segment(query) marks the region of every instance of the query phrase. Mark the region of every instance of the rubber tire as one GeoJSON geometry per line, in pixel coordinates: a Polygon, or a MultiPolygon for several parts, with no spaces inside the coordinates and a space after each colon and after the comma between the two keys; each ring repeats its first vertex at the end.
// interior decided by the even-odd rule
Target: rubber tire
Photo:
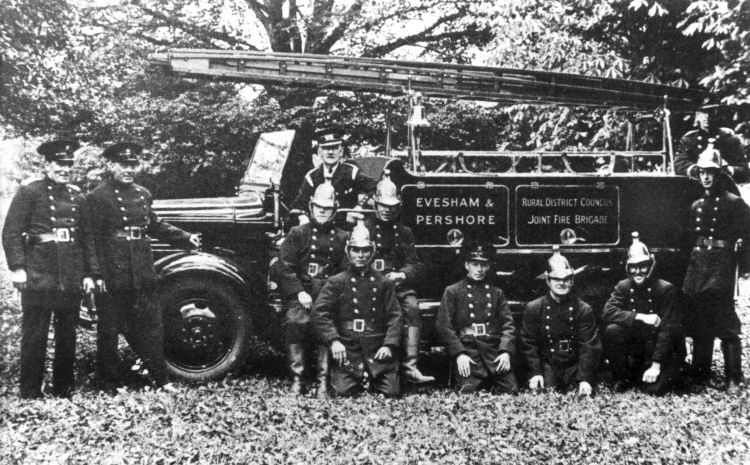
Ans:
{"type": "Polygon", "coordinates": [[[229,284],[213,279],[192,276],[172,279],[160,287],[156,300],[161,309],[165,326],[165,353],[167,372],[170,377],[183,381],[198,382],[221,379],[245,360],[247,355],[252,325],[250,315],[238,292],[229,284]],[[170,360],[167,352],[168,344],[166,340],[170,333],[166,326],[168,321],[166,309],[190,298],[204,298],[208,301],[217,303],[227,309],[231,316],[234,331],[234,337],[230,350],[215,364],[199,370],[191,369],[181,366],[170,360]]]}

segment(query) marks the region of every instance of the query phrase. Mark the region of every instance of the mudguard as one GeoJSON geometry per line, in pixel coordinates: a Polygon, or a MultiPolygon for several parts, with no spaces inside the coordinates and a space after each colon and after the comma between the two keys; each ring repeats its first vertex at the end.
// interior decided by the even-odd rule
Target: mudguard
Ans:
{"type": "Polygon", "coordinates": [[[258,294],[264,282],[260,276],[252,276],[244,271],[232,261],[221,256],[205,252],[188,251],[173,254],[162,258],[155,263],[158,281],[162,282],[176,276],[189,274],[195,276],[215,277],[227,282],[239,292],[241,296],[245,298],[252,297],[257,298],[263,294],[258,294]]]}

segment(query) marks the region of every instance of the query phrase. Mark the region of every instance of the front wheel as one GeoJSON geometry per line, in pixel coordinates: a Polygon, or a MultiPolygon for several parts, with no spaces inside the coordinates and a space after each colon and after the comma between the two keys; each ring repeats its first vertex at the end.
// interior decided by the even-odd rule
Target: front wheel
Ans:
{"type": "Polygon", "coordinates": [[[229,285],[215,280],[192,277],[187,278],[178,278],[167,283],[161,288],[157,300],[162,310],[165,333],[165,355],[168,373],[172,376],[185,381],[206,381],[220,378],[224,376],[244,360],[248,347],[248,340],[251,328],[251,322],[242,300],[236,290],[229,285]]]}

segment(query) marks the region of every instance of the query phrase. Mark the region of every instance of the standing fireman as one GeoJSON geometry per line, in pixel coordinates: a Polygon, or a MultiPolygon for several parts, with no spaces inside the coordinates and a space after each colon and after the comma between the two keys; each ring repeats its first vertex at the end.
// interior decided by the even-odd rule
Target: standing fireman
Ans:
{"type": "Polygon", "coordinates": [[[53,394],[69,398],[74,386],[74,373],[76,330],[81,292],[93,292],[94,279],[98,277],[98,268],[85,199],[77,188],[69,184],[74,151],[79,147],[79,143],[70,139],[43,143],[37,150],[46,160],[44,178],[21,186],[11,202],[4,225],[2,240],[13,284],[21,293],[23,317],[22,324],[20,394],[22,398],[41,398],[50,315],[54,312],[55,354],[53,369],[53,394]]]}
{"type": "Polygon", "coordinates": [[[337,395],[348,396],[359,392],[369,384],[370,389],[390,397],[400,396],[399,369],[397,359],[403,324],[401,308],[398,303],[393,283],[370,267],[375,247],[366,228],[361,222],[353,230],[345,250],[349,259],[346,270],[329,278],[314,304],[312,318],[319,339],[329,345],[334,362],[331,372],[331,385],[337,395]]]}
{"type": "Polygon", "coordinates": [[[699,182],[704,190],[703,196],[691,205],[691,230],[695,238],[695,244],[692,250],[682,290],[687,298],[686,319],[686,335],[693,337],[692,377],[698,381],[705,381],[710,377],[714,338],[720,338],[724,357],[728,393],[738,393],[743,379],[741,365],[740,321],[735,311],[734,296],[736,281],[737,258],[735,254],[735,245],[740,238],[744,243],[738,269],[745,271],[750,260],[750,208],[740,197],[730,194],[718,180],[722,164],[719,152],[709,148],[700,155],[697,164],[699,182]]]}
{"type": "MultiPolygon", "coordinates": [[[[287,350],[287,359],[293,378],[291,391],[296,394],[302,393],[302,378],[304,373],[306,348],[315,337],[309,320],[312,306],[327,278],[341,271],[345,262],[345,249],[347,234],[335,226],[333,220],[336,207],[335,192],[330,183],[324,183],[317,187],[309,205],[312,222],[293,227],[289,232],[280,247],[277,269],[281,289],[286,305],[285,335],[287,350]]],[[[317,365],[318,397],[323,398],[327,395],[328,349],[324,344],[317,347],[317,365]]]]}
{"type": "Polygon", "coordinates": [[[402,363],[402,372],[406,380],[415,383],[433,382],[435,377],[423,375],[417,366],[418,361],[421,326],[421,316],[415,291],[413,287],[422,269],[416,250],[414,237],[411,229],[398,220],[401,202],[396,185],[387,178],[378,183],[374,199],[376,209],[375,218],[368,219],[365,224],[371,236],[375,238],[376,248],[373,267],[395,285],[398,300],[404,315],[405,325],[403,344],[405,351],[405,356],[402,363]]]}
{"type": "Polygon", "coordinates": [[[331,128],[326,128],[317,131],[315,135],[318,144],[317,151],[322,163],[307,173],[297,196],[293,202],[291,213],[299,214],[300,225],[310,221],[305,212],[311,197],[317,187],[325,182],[332,184],[335,190],[339,208],[353,208],[359,204],[359,195],[367,196],[373,193],[376,188],[376,181],[364,175],[357,166],[342,161],[343,151],[341,132],[331,128]]]}
{"type": "Polygon", "coordinates": [[[576,297],[572,290],[574,283],[574,271],[564,256],[556,249],[549,260],[545,275],[550,292],[546,295],[528,303],[524,312],[521,337],[527,368],[530,376],[529,385],[530,389],[553,388],[564,390],[573,385],[577,385],[579,395],[591,395],[594,375],[602,349],[598,334],[594,312],[588,304],[576,297]]]}
{"type": "Polygon", "coordinates": [[[609,362],[616,385],[624,387],[631,383],[640,386],[644,392],[657,395],[664,394],[672,389],[679,376],[685,349],[676,290],[669,282],[652,277],[655,261],[645,244],[639,240],[638,232],[633,232],[633,244],[628,250],[625,269],[628,277],[617,284],[602,311],[603,332],[602,337],[604,352],[609,362]]]}
{"type": "Polygon", "coordinates": [[[491,283],[488,275],[494,253],[494,247],[490,244],[482,242],[469,243],[464,252],[464,264],[466,271],[466,278],[446,288],[443,295],[436,323],[439,336],[453,362],[453,381],[460,393],[474,392],[483,384],[489,382],[493,393],[517,393],[517,382],[512,369],[512,360],[515,350],[515,329],[511,313],[506,299],[502,291],[491,283]]]}
{"type": "Polygon", "coordinates": [[[113,389],[120,383],[117,349],[118,334],[123,333],[131,346],[144,363],[157,386],[166,384],[166,369],[164,357],[164,331],[160,309],[153,304],[153,295],[156,279],[153,256],[150,243],[151,236],[178,245],[199,247],[200,243],[199,235],[190,234],[159,219],[152,209],[152,196],[148,190],[134,183],[134,176],[140,164],[138,157],[144,148],[138,144],[126,142],[112,145],[103,152],[111,178],[105,180],[88,195],[97,252],[108,288],[99,307],[99,321],[97,327],[98,367],[99,381],[104,389],[113,389]]]}

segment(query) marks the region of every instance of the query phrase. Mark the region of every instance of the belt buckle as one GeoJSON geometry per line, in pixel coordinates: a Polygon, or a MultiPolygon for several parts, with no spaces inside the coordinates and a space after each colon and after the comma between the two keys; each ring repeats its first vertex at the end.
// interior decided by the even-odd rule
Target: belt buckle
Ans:
{"type": "Polygon", "coordinates": [[[474,335],[477,336],[483,336],[487,334],[486,329],[486,324],[473,324],[474,335]]]}
{"type": "Polygon", "coordinates": [[[570,340],[562,340],[558,341],[558,350],[562,352],[568,352],[572,349],[571,348],[570,340]]]}
{"type": "Polygon", "coordinates": [[[364,332],[365,330],[365,320],[363,319],[354,319],[353,322],[353,326],[352,330],[355,332],[364,332]]]}
{"type": "Polygon", "coordinates": [[[312,277],[313,277],[317,276],[320,272],[320,265],[317,263],[309,263],[307,273],[312,277]]]}
{"type": "Polygon", "coordinates": [[[384,271],[385,267],[385,263],[384,259],[375,259],[373,263],[373,269],[380,272],[384,271]]]}
{"type": "Polygon", "coordinates": [[[56,228],[54,229],[55,237],[55,241],[58,242],[69,242],[70,240],[70,230],[67,228],[56,228]]]}
{"type": "Polygon", "coordinates": [[[136,226],[137,227],[130,227],[129,230],[129,235],[130,239],[132,239],[136,240],[141,239],[142,235],[142,233],[141,228],[136,226]]]}

